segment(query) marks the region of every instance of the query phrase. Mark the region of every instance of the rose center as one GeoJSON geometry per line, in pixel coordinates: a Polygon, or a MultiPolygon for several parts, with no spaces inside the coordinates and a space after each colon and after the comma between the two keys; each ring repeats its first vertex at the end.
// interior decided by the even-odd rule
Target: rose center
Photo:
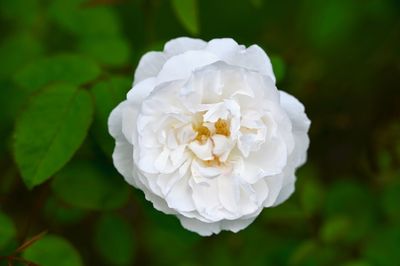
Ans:
{"type": "Polygon", "coordinates": [[[225,143],[223,139],[228,138],[231,134],[230,129],[230,125],[229,121],[220,118],[214,123],[204,122],[202,118],[199,118],[196,124],[193,124],[193,129],[196,133],[194,140],[189,146],[196,156],[203,161],[206,165],[210,167],[221,166],[226,159],[226,155],[225,157],[219,157],[224,154],[223,147],[221,151],[221,143],[225,143]]]}
{"type": "Polygon", "coordinates": [[[216,134],[225,135],[223,136],[229,137],[230,133],[230,131],[229,124],[227,120],[219,119],[218,120],[215,124],[216,134]]]}
{"type": "Polygon", "coordinates": [[[211,132],[210,131],[206,126],[202,125],[201,125],[194,129],[197,133],[196,137],[195,139],[200,142],[203,143],[211,136],[211,132]]]}
{"type": "Polygon", "coordinates": [[[229,137],[230,135],[229,121],[223,119],[219,119],[214,123],[215,133],[213,134],[208,127],[203,124],[203,121],[200,125],[196,126],[193,126],[193,128],[197,134],[195,138],[195,140],[196,140],[202,143],[206,142],[212,135],[217,134],[229,137]]]}

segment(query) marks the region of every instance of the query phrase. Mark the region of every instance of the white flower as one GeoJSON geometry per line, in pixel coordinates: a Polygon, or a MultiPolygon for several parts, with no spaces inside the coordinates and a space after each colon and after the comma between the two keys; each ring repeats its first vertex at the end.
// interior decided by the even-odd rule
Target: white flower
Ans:
{"type": "Polygon", "coordinates": [[[294,190],[296,168],[305,162],[309,139],[307,134],[310,124],[302,104],[294,97],[276,88],[274,76],[269,58],[259,46],[253,45],[247,48],[231,39],[215,39],[208,42],[197,39],[179,38],[167,42],[163,52],[149,52],[142,57],[136,70],[134,84],[126,99],[115,108],[109,118],[109,129],[116,142],[113,158],[115,166],[129,184],[142,190],[148,200],[152,202],[155,208],[165,213],[177,215],[183,227],[205,236],[225,230],[236,232],[246,227],[257,217],[264,207],[272,207],[285,201],[294,190]]]}

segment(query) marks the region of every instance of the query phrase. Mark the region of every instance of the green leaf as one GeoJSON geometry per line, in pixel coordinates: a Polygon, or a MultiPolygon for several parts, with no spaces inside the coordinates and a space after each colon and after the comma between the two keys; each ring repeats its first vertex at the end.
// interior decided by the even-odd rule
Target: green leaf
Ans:
{"type": "MultiPolygon", "coordinates": [[[[325,220],[329,221],[338,217],[345,217],[349,222],[348,226],[350,227],[345,236],[340,236],[342,242],[353,243],[361,239],[376,226],[377,218],[377,214],[376,209],[378,202],[367,187],[361,183],[359,183],[354,180],[341,180],[331,185],[326,197],[323,213],[325,220]]],[[[342,225],[336,225],[333,227],[339,227],[342,225]]],[[[342,227],[346,227],[343,223],[342,227]]]]}
{"type": "Polygon", "coordinates": [[[301,168],[297,173],[298,177],[298,181],[300,201],[302,208],[307,215],[310,216],[317,213],[320,209],[323,203],[324,197],[324,189],[318,181],[316,170],[312,165],[308,165],[301,168]]]}
{"type": "Polygon", "coordinates": [[[358,182],[353,179],[349,179],[345,180],[340,180],[330,185],[330,188],[326,196],[326,200],[323,212],[324,212],[325,216],[336,216],[337,214],[350,215],[363,215],[370,212],[372,207],[376,204],[373,200],[374,198],[368,188],[363,184],[358,182]]]}
{"type": "Polygon", "coordinates": [[[285,63],[283,59],[277,55],[273,55],[270,57],[276,79],[277,82],[281,81],[284,78],[286,69],[285,63]]]}
{"type": "Polygon", "coordinates": [[[36,90],[44,86],[54,82],[65,82],[74,85],[82,85],[95,79],[100,75],[101,71],[98,65],[85,57],[78,55],[66,54],[64,55],[59,55],[42,59],[34,63],[30,64],[15,74],[14,79],[18,85],[31,90],[36,90]]]}
{"type": "Polygon", "coordinates": [[[293,200],[288,200],[290,201],[287,201],[283,204],[278,207],[280,208],[269,208],[263,211],[261,215],[262,219],[267,222],[278,223],[293,224],[294,220],[298,224],[304,223],[305,221],[304,213],[298,205],[293,202],[293,200]]]}
{"type": "Polygon", "coordinates": [[[5,214],[1,212],[0,213],[0,250],[1,250],[7,246],[16,236],[16,229],[14,224],[12,220],[5,214]]]}
{"type": "Polygon", "coordinates": [[[389,171],[391,167],[392,161],[392,157],[390,153],[386,150],[382,149],[378,154],[378,157],[377,161],[379,168],[380,171],[384,173],[389,171]]]}
{"type": "Polygon", "coordinates": [[[135,245],[134,234],[131,225],[125,220],[118,216],[114,215],[103,215],[98,221],[95,228],[95,245],[97,249],[103,258],[113,265],[131,265],[134,258],[135,252],[135,245]]]}
{"type": "Polygon", "coordinates": [[[345,40],[353,32],[360,13],[356,12],[358,7],[353,1],[325,1],[323,2],[316,0],[305,2],[309,4],[309,6],[305,8],[307,17],[305,18],[308,22],[309,33],[312,41],[318,47],[331,47],[339,44],[345,40]],[[314,15],[309,15],[311,13],[314,15]]]}
{"type": "Polygon", "coordinates": [[[53,222],[65,225],[68,224],[75,224],[80,221],[85,217],[86,213],[84,210],[67,206],[56,199],[54,197],[50,197],[47,201],[44,209],[44,213],[47,219],[51,222],[53,222]]]}
{"type": "Polygon", "coordinates": [[[261,8],[263,4],[263,0],[250,0],[251,4],[256,8],[260,9],[261,8]]]}
{"type": "Polygon", "coordinates": [[[318,250],[318,244],[316,241],[312,240],[307,240],[298,245],[298,246],[293,253],[290,258],[290,265],[304,265],[301,263],[313,258],[315,259],[314,253],[318,250]]]}
{"type": "Polygon", "coordinates": [[[400,254],[399,250],[400,244],[400,228],[397,224],[396,226],[380,228],[374,228],[374,234],[364,243],[364,247],[362,249],[362,253],[367,261],[371,263],[371,265],[393,266],[397,265],[400,260],[400,254]]]}
{"type": "Polygon", "coordinates": [[[373,265],[368,262],[363,260],[352,260],[354,261],[349,261],[343,264],[343,266],[371,266],[373,265]]]}
{"type": "Polygon", "coordinates": [[[71,0],[67,1],[63,0],[53,0],[49,9],[50,18],[54,21],[63,29],[80,37],[89,38],[95,37],[106,38],[120,36],[120,24],[117,16],[113,9],[98,5],[94,7],[85,6],[85,0],[71,0]]]}
{"type": "Polygon", "coordinates": [[[8,1],[0,1],[0,16],[4,19],[12,20],[17,26],[23,26],[26,30],[26,26],[31,27],[38,18],[40,4],[38,0],[12,0],[8,1]]]}
{"type": "Polygon", "coordinates": [[[175,216],[167,215],[155,209],[151,203],[145,200],[145,198],[140,191],[139,194],[138,199],[144,207],[145,219],[146,217],[149,225],[146,235],[148,236],[145,240],[150,252],[159,254],[159,256],[153,258],[156,265],[175,265],[180,263],[185,260],[193,258],[194,247],[201,241],[201,237],[197,234],[189,231],[183,228],[178,220],[175,216]],[[174,248],[167,248],[171,243],[174,243],[174,248]]]}
{"type": "Polygon", "coordinates": [[[390,219],[396,222],[400,222],[400,213],[399,209],[400,195],[400,182],[398,182],[388,183],[384,191],[381,199],[382,207],[382,208],[385,213],[389,218],[390,219]]]}
{"type": "Polygon", "coordinates": [[[107,155],[111,156],[113,149],[115,144],[113,138],[109,135],[108,130],[107,122],[110,114],[113,109],[121,102],[126,98],[126,93],[130,90],[132,81],[127,78],[119,76],[115,76],[109,80],[98,83],[91,89],[92,94],[95,100],[95,110],[94,131],[94,135],[97,141],[100,145],[103,150],[107,155]]]}
{"type": "Polygon", "coordinates": [[[9,149],[15,122],[18,112],[25,102],[30,93],[16,86],[13,82],[4,80],[2,81],[0,79],[0,139],[2,140],[0,143],[0,154],[4,151],[9,149]]]}
{"type": "Polygon", "coordinates": [[[321,185],[316,181],[311,179],[304,179],[304,184],[302,188],[300,196],[301,198],[301,203],[303,208],[307,215],[312,215],[316,213],[320,208],[323,202],[323,189],[321,185]]]}
{"type": "Polygon", "coordinates": [[[120,38],[109,39],[99,38],[91,38],[83,40],[80,45],[80,50],[85,54],[89,56],[101,64],[113,66],[119,66],[123,65],[128,62],[130,54],[130,48],[128,43],[124,39],[120,38]]]}
{"type": "Polygon", "coordinates": [[[52,183],[52,187],[53,191],[58,198],[66,203],[79,208],[93,210],[106,210],[115,209],[123,206],[127,201],[129,197],[129,190],[130,186],[124,182],[122,178],[115,172],[113,168],[108,168],[107,165],[90,162],[81,161],[79,162],[74,162],[70,164],[57,174],[52,183]]]}
{"type": "Polygon", "coordinates": [[[48,179],[68,162],[82,143],[86,135],[92,119],[93,108],[92,101],[88,92],[69,85],[59,84],[48,88],[42,91],[32,99],[18,120],[15,133],[14,148],[15,158],[23,179],[28,188],[31,188],[42,183],[48,179]]]}
{"type": "Polygon", "coordinates": [[[198,5],[197,0],[172,0],[172,5],[177,17],[182,24],[190,34],[197,35],[199,34],[199,26],[198,9],[198,5]]]}
{"type": "Polygon", "coordinates": [[[320,237],[323,241],[327,243],[331,243],[338,242],[342,240],[346,240],[347,237],[351,228],[351,222],[347,217],[341,216],[337,216],[339,217],[335,217],[331,218],[324,223],[321,229],[320,233],[320,237]]]}
{"type": "Polygon", "coordinates": [[[33,244],[23,253],[23,257],[27,260],[31,261],[38,264],[42,266],[79,266],[83,265],[81,258],[79,254],[75,248],[65,239],[59,236],[53,235],[47,235],[33,244]]]}
{"type": "Polygon", "coordinates": [[[5,64],[0,64],[0,78],[7,78],[14,73],[14,72],[25,64],[38,57],[42,52],[42,48],[40,43],[35,39],[31,36],[27,34],[20,33],[7,38],[1,45],[0,48],[0,57],[3,62],[8,62],[5,64]]]}

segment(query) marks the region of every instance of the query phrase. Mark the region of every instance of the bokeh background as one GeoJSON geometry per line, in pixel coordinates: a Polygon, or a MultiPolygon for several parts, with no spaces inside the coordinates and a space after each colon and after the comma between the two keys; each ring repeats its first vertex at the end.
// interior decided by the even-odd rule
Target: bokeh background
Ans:
{"type": "Polygon", "coordinates": [[[186,266],[209,265],[341,265],[351,266],[400,265],[400,2],[396,0],[312,0],[290,1],[254,0],[87,0],[1,0],[0,8],[0,265],[41,265],[45,266],[116,265],[169,265],[186,266]],[[223,232],[216,236],[203,238],[182,228],[176,218],[156,212],[141,192],[129,187],[114,169],[111,160],[113,141],[107,134],[106,121],[109,113],[130,88],[135,68],[141,55],[148,50],[160,50],[165,42],[179,36],[192,36],[207,40],[219,37],[231,37],[241,44],[260,44],[272,58],[278,87],[291,93],[302,101],[312,122],[310,133],[311,143],[308,162],[299,170],[295,193],[287,202],[273,209],[265,209],[253,224],[239,233],[223,232]],[[33,145],[42,154],[50,149],[49,171],[43,180],[31,180],[25,165],[38,164],[35,151],[30,155],[23,147],[33,145]],[[61,120],[67,124],[66,146],[57,151],[41,145],[61,120]],[[66,100],[77,88],[82,95],[70,117],[59,116],[66,100]]]}

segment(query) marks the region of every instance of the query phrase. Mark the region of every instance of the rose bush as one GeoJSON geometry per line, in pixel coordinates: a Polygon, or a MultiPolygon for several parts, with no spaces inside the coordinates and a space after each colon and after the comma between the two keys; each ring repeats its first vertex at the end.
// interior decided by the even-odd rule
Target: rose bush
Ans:
{"type": "Polygon", "coordinates": [[[113,158],[115,166],[129,184],[142,190],[148,200],[152,202],[155,208],[165,213],[176,215],[184,227],[201,235],[209,235],[225,230],[236,232],[248,226],[265,207],[272,207],[285,201],[294,190],[296,168],[305,162],[309,139],[307,134],[310,124],[302,104],[294,97],[276,88],[274,75],[269,58],[259,46],[253,45],[247,48],[231,39],[215,39],[208,42],[197,39],[179,38],[167,42],[162,52],[149,52],[142,57],[136,70],[133,87],[129,92],[126,99],[113,110],[109,118],[109,130],[116,142],[113,158]]]}

